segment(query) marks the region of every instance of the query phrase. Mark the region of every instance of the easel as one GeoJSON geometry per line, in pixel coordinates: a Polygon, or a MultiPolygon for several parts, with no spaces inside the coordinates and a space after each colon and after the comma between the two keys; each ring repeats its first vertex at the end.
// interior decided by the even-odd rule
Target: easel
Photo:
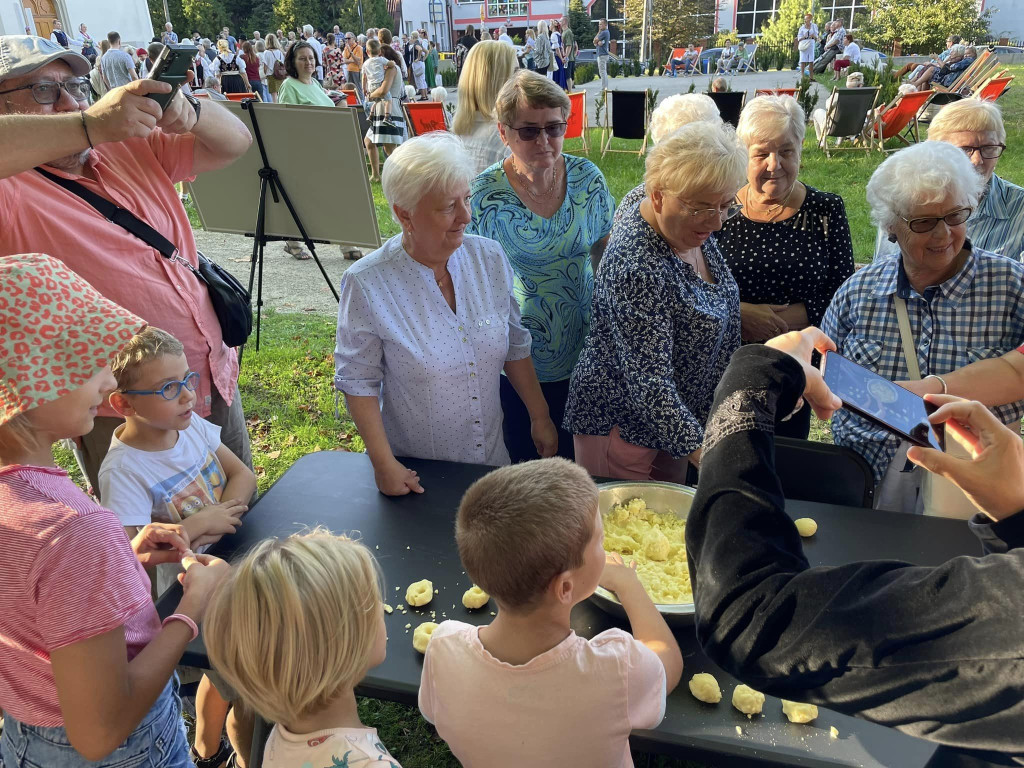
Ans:
{"type": "Polygon", "coordinates": [[[255,232],[245,234],[254,239],[248,287],[251,296],[255,278],[258,269],[256,312],[256,351],[260,349],[260,342],[264,249],[267,242],[285,241],[293,238],[283,236],[267,235],[265,230],[266,200],[268,187],[275,203],[279,203],[283,199],[305,245],[310,252],[336,301],[340,300],[339,295],[324,268],[315,250],[314,242],[328,244],[326,240],[312,240],[308,235],[282,183],[277,171],[270,164],[257,119],[254,100],[243,100],[242,107],[249,115],[253,133],[262,159],[262,167],[259,171],[261,184],[255,232]]]}

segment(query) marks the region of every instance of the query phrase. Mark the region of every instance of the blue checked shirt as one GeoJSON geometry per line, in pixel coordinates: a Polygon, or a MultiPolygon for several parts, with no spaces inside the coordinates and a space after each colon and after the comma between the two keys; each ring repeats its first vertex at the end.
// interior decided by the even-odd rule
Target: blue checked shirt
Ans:
{"type": "MultiPolygon", "coordinates": [[[[1024,265],[975,247],[961,270],[952,278],[919,294],[910,286],[899,258],[881,259],[855,273],[838,290],[823,319],[822,330],[835,341],[840,354],[892,381],[910,378],[904,358],[893,298],[894,293],[905,299],[921,373],[941,375],[982,359],[997,357],[1018,347],[1024,338],[1024,265]]],[[[899,445],[898,439],[843,408],[832,417],[833,442],[857,450],[873,467],[876,483],[880,482],[899,445]]],[[[1021,420],[1024,415],[1024,400],[991,409],[1006,424],[1021,420]]]]}

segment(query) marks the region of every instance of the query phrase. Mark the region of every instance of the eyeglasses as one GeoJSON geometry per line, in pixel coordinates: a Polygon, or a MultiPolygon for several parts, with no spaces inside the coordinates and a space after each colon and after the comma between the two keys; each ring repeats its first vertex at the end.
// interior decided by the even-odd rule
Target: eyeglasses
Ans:
{"type": "Polygon", "coordinates": [[[942,217],[927,217],[911,219],[907,219],[901,216],[900,217],[908,226],[912,232],[919,233],[924,233],[932,231],[937,225],[939,221],[944,221],[947,226],[953,227],[964,223],[970,216],[973,212],[973,209],[966,207],[954,211],[942,217]]]}
{"type": "Polygon", "coordinates": [[[704,209],[693,209],[677,198],[678,201],[685,212],[692,217],[699,220],[708,221],[716,217],[720,217],[723,222],[736,216],[742,209],[744,205],[737,203],[733,203],[723,207],[704,209]]]}
{"type": "Polygon", "coordinates": [[[959,147],[970,157],[976,152],[980,152],[982,159],[994,159],[1000,157],[1007,146],[1004,144],[991,144],[993,145],[975,146],[963,146],[959,147]]]}
{"type": "Polygon", "coordinates": [[[12,93],[23,90],[31,90],[33,98],[39,105],[49,105],[60,101],[62,89],[66,91],[72,98],[79,102],[87,101],[90,93],[90,85],[88,80],[84,78],[72,78],[62,82],[43,81],[26,85],[0,92],[0,94],[12,93]]]}
{"type": "Polygon", "coordinates": [[[169,401],[177,399],[180,395],[182,386],[190,392],[194,392],[198,386],[200,379],[200,373],[192,371],[188,373],[184,379],[180,381],[170,381],[164,384],[160,389],[152,390],[123,390],[121,394],[146,395],[159,395],[164,399],[169,401]]]}
{"type": "Polygon", "coordinates": [[[525,142],[535,141],[540,135],[541,131],[545,132],[549,138],[556,138],[564,136],[567,129],[567,122],[558,122],[541,127],[534,126],[514,127],[506,124],[506,128],[517,132],[520,139],[525,142]]]}

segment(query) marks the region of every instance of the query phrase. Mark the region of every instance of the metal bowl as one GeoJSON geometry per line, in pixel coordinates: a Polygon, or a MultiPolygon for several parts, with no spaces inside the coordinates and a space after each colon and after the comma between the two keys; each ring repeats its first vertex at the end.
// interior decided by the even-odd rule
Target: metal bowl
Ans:
{"type": "MultiPolygon", "coordinates": [[[[683,520],[687,519],[695,492],[693,488],[671,483],[650,481],[646,482],[620,482],[599,484],[599,511],[603,515],[616,505],[637,498],[643,499],[648,507],[657,512],[673,512],[683,520]]],[[[694,619],[694,603],[680,603],[676,604],[656,604],[656,608],[663,615],[670,626],[691,626],[694,619]]],[[[599,586],[590,599],[600,608],[615,616],[626,619],[626,614],[615,594],[599,586]]]]}

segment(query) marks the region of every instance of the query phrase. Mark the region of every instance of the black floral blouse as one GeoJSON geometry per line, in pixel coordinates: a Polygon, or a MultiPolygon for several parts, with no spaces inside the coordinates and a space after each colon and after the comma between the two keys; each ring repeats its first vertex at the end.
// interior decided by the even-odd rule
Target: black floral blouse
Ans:
{"type": "Polygon", "coordinates": [[[701,446],[714,391],[734,351],[740,346],[739,290],[712,236],[702,245],[702,253],[714,283],[706,283],[639,214],[643,193],[630,197],[629,207],[620,207],[596,280],[591,328],[572,376],[564,426],[571,434],[605,436],[618,424],[622,439],[635,445],[666,451],[676,458],[683,458],[701,446]]]}

